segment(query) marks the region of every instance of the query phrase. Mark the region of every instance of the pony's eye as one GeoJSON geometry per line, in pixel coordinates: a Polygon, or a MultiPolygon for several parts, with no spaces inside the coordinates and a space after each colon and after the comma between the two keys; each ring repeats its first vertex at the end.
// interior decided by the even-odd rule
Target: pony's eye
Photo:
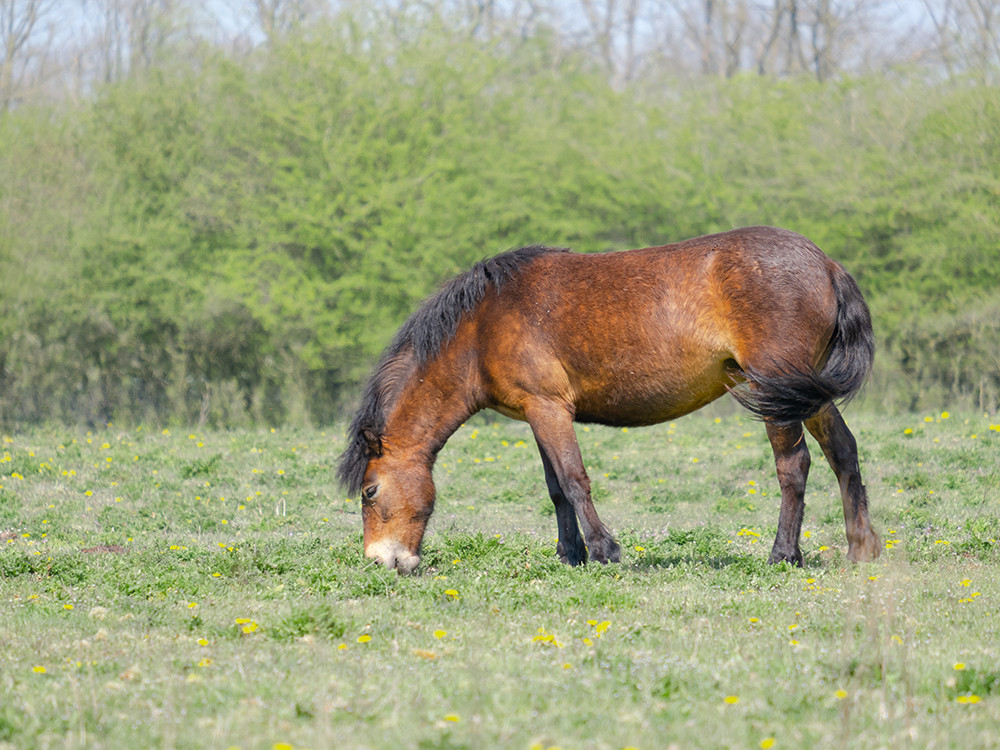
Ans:
{"type": "Polygon", "coordinates": [[[375,484],[368,487],[363,490],[363,499],[367,501],[375,500],[373,499],[378,495],[379,485],[375,484]]]}

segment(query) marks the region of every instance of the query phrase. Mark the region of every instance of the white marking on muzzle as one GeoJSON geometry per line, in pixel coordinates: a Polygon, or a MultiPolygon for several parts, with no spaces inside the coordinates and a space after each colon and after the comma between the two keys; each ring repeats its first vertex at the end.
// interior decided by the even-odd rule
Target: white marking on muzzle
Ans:
{"type": "Polygon", "coordinates": [[[383,540],[369,545],[365,550],[366,557],[374,559],[389,569],[395,568],[401,574],[409,574],[417,567],[420,561],[419,555],[413,554],[397,541],[393,540],[383,540]]]}

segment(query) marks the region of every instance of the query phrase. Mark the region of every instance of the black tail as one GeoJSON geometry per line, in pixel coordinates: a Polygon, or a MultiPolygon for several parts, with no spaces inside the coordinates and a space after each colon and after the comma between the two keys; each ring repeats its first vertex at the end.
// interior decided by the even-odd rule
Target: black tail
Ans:
{"type": "Polygon", "coordinates": [[[733,396],[746,408],[759,417],[777,422],[800,422],[814,415],[830,402],[849,400],[860,390],[871,371],[875,349],[870,311],[853,277],[840,264],[833,264],[831,278],[838,306],[835,328],[829,346],[829,355],[821,371],[799,371],[777,363],[773,375],[745,369],[743,374],[750,386],[730,389],[733,396]]]}

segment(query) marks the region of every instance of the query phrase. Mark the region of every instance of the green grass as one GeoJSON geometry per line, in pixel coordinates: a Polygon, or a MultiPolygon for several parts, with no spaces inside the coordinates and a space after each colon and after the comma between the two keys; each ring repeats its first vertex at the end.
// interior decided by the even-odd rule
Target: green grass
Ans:
{"type": "Polygon", "coordinates": [[[624,545],[622,564],[569,569],[555,560],[555,522],[529,429],[520,423],[478,420],[462,428],[438,456],[438,501],[417,575],[399,578],[362,559],[359,507],[334,484],[333,465],[343,443],[342,431],[276,430],[198,433],[110,427],[91,433],[35,429],[4,438],[0,459],[0,748],[236,747],[241,748],[544,748],[977,747],[993,744],[1000,719],[1000,427],[985,415],[848,416],[860,446],[874,523],[889,547],[876,564],[848,565],[837,484],[814,443],[804,528],[802,569],[765,564],[777,521],[778,489],[762,425],[719,409],[646,430],[577,429],[600,513],[624,545]]]}

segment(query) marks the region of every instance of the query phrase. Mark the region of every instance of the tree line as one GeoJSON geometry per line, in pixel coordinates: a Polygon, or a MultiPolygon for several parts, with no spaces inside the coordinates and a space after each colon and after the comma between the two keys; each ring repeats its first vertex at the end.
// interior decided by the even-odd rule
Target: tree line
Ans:
{"type": "Polygon", "coordinates": [[[544,243],[594,251],[656,244],[747,224],[772,223],[804,233],[855,273],[873,309],[880,350],[867,401],[883,408],[998,408],[1000,391],[1000,93],[988,73],[918,68],[831,74],[692,71],[625,77],[588,44],[573,44],[554,26],[504,23],[466,12],[476,4],[397,4],[398,26],[358,5],[302,23],[281,20],[280,9],[304,4],[274,2],[276,20],[258,42],[243,48],[165,35],[148,65],[132,62],[83,96],[18,101],[0,116],[0,422],[166,421],[219,424],[331,422],[350,408],[365,375],[406,315],[440,282],[486,256],[518,245],[544,243]]]}
{"type": "Polygon", "coordinates": [[[99,85],[146,73],[178,55],[193,55],[206,43],[233,56],[246,58],[262,45],[279,44],[292,35],[323,29],[347,15],[363,17],[380,35],[409,40],[440,19],[461,35],[482,41],[551,35],[565,54],[585,55],[619,86],[670,77],[733,76],[748,72],[773,76],[808,75],[819,80],[916,68],[930,75],[973,76],[995,83],[1000,54],[1000,0],[228,0],[208,4],[191,0],[0,0],[0,112],[25,102],[86,99],[99,85]]]}

